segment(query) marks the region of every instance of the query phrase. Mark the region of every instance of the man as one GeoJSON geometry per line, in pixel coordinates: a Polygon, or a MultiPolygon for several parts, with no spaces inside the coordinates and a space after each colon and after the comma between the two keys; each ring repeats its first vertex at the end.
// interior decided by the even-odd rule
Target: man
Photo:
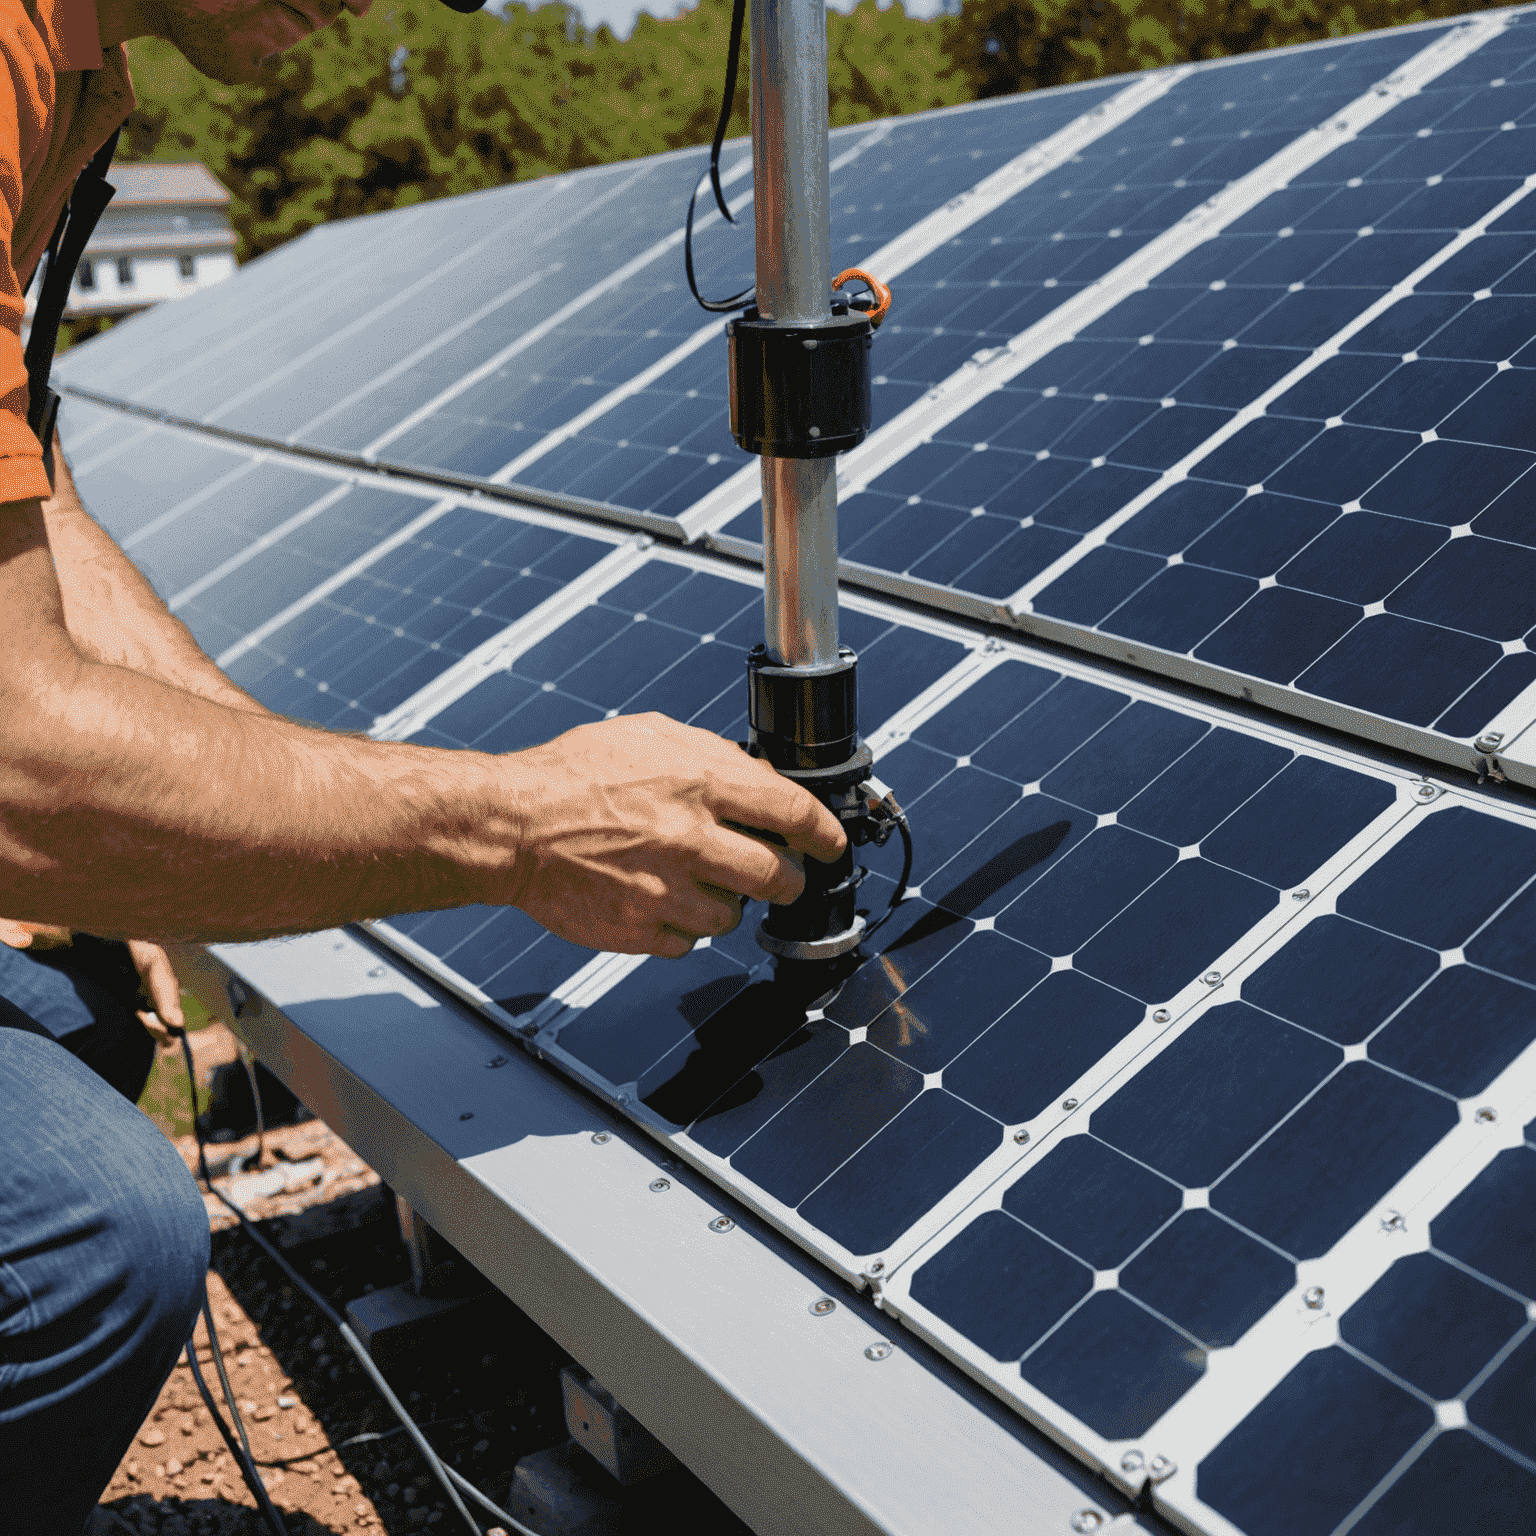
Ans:
{"type": "MultiPolygon", "coordinates": [[[[26,422],[27,382],[18,339],[24,280],[44,249],[76,174],[132,106],[122,42],[146,34],[172,40],[199,70],[227,82],[257,78],[264,62],[340,14],[332,0],[98,0],[0,0],[0,383],[0,911],[25,916],[0,938],[0,1130],[0,1523],[7,1531],[76,1536],[179,1353],[201,1298],[209,1238],[201,1198],[173,1149],[126,1100],[133,1087],[131,1006],[118,996],[115,1015],[72,976],[70,934],[237,940],[314,929],[368,916],[478,902],[517,904],[556,933],[589,947],[674,956],[738,923],[742,897],[790,901],[804,883],[797,856],[835,857],[844,841],[835,818],[804,792],[722,740],[653,715],[589,725],[529,752],[497,757],[334,736],[273,717],[224,678],[80,505],[59,449],[55,495],[26,422]],[[85,1064],[104,1026],[116,1034],[93,1059],[120,1082],[119,1094],[85,1064]],[[744,825],[783,839],[784,849],[734,829],[744,825]]],[[[138,940],[131,951],[162,1017],[178,1022],[175,984],[158,946],[138,940]]],[[[361,16],[370,0],[345,0],[361,16]]]]}

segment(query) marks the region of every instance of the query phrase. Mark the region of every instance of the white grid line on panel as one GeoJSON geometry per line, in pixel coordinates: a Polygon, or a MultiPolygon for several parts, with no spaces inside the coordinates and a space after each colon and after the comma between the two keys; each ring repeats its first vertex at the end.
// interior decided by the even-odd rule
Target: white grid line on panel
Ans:
{"type": "MultiPolygon", "coordinates": [[[[723,333],[727,319],[720,317],[699,328],[670,352],[625,383],[611,391],[488,477],[492,484],[506,485],[538,460],[628,399],[640,393],[686,358],[723,333]]],[[[842,169],[889,136],[896,122],[888,119],[876,125],[876,129],[829,163],[829,174],[842,169]]],[[[737,212],[753,203],[754,192],[750,189],[737,197],[737,212]]],[[[749,166],[737,166],[734,173],[741,176],[749,166]]]]}
{"type": "Polygon", "coordinates": [[[143,421],[139,432],[130,434],[121,440],[76,463],[67,459],[73,477],[82,477],[126,450],[140,444],[154,429],[153,422],[143,421]]]}
{"type": "MultiPolygon", "coordinates": [[[[853,496],[943,427],[1108,312],[1128,294],[1142,288],[1206,240],[1216,235],[1284,184],[1353,138],[1383,115],[1507,29],[1510,17],[1495,13],[1447,31],[1365,93],[1221,191],[1004,346],[978,355],[840,459],[839,498],[853,496]]],[[[756,492],[739,476],[726,483],[736,491],[731,499],[712,492],[707,523],[718,528],[756,501],[756,492]]]]}
{"type": "MultiPolygon", "coordinates": [[[[376,460],[386,447],[422,421],[484,379],[596,301],[618,289],[643,270],[681,246],[685,232],[679,228],[668,235],[589,288],[434,397],[362,449],[363,458],[376,460]]],[[[721,180],[728,184],[751,172],[750,159],[733,166],[721,180]]],[[[711,223],[723,222],[715,209],[695,221],[695,231],[709,227],[711,223]]]]}
{"type": "MultiPolygon", "coordinates": [[[[1197,1465],[1307,1354],[1337,1342],[1337,1318],[1374,1285],[1398,1257],[1427,1250],[1429,1222],[1503,1150],[1522,1144],[1522,1124],[1536,1105],[1536,1046],[1527,1047],[1484,1091],[1460,1103],[1458,1123],[1323,1256],[1297,1263],[1295,1285],[1232,1347],[1209,1351],[1206,1374],[1143,1435],[1121,1441],[1106,1440],[1020,1377],[1017,1362],[995,1362],[957,1331],[910,1299],[909,1284],[920,1263],[957,1234],[959,1222],[999,1208],[1006,1181],[1001,1177],[886,1279],[885,1305],[922,1336],[1129,1492],[1135,1493],[1147,1478],[1146,1462],[1161,1454],[1177,1469],[1154,1488],[1159,1511],[1200,1536],[1244,1536],[1244,1532],[1200,1502],[1193,1489],[1197,1465]],[[1327,1305],[1307,1308],[1303,1295],[1321,1285],[1327,1305]],[[1120,1457],[1130,1450],[1138,1455],[1132,1471],[1121,1470],[1120,1457]],[[1477,1112],[1492,1107],[1499,1118],[1490,1123],[1477,1119],[1477,1112]]],[[[1098,1086],[1101,1103],[1203,1017],[1212,1008],[1241,995],[1242,983],[1312,922],[1334,912],[1339,894],[1432,815],[1460,805],[1530,827],[1532,813],[1444,790],[1426,802],[1415,791],[1352,842],[1348,858],[1330,860],[1316,894],[1294,921],[1269,935],[1224,974],[1220,989],[1204,989],[1134,1061],[1098,1086]]],[[[1020,1169],[1040,1161],[1067,1137],[1087,1129],[1084,1119],[1055,1134],[1042,1135],[1006,1171],[1010,1185],[1020,1169]]]]}
{"type": "MultiPolygon", "coordinates": [[[[941,246],[1056,169],[1169,92],[1196,68],[1191,64],[1135,78],[1133,83],[1048,136],[857,263],[886,282],[895,279],[941,246]]],[[[749,464],[699,501],[678,519],[689,543],[732,518],[756,499],[759,469],[749,464]]]]}
{"type": "Polygon", "coordinates": [[[1006,600],[1006,606],[1016,614],[1029,614],[1033,599],[1175,484],[1185,480],[1196,466],[1249,424],[1265,415],[1268,405],[1335,356],[1354,337],[1395,305],[1414,294],[1416,287],[1536,190],[1536,174],[1531,174],[1524,183],[1360,313],[1176,463],[1162,473],[1160,478],[1103,522],[1006,600]]]}
{"type": "Polygon", "coordinates": [[[380,740],[404,740],[494,672],[508,669],[521,655],[643,564],[650,536],[634,535],[518,620],[477,647],[389,713],[376,719],[369,733],[380,740]]]}
{"type": "MultiPolygon", "coordinates": [[[[184,498],[120,542],[124,552],[130,551],[138,544],[157,533],[187,512],[224,490],[232,483],[252,472],[261,459],[257,456],[249,456],[234,464],[232,468],[201,489],[184,498]]],[[[232,450],[232,456],[239,456],[239,450],[232,450]]]]}
{"type": "Polygon", "coordinates": [[[327,510],[352,489],[352,482],[346,482],[335,487],[168,599],[167,606],[173,613],[266,549],[327,510]]]}

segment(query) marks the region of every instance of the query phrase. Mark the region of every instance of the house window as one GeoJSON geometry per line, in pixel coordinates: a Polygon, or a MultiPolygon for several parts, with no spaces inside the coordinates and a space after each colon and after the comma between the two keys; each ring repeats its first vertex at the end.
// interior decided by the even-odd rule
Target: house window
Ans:
{"type": "Polygon", "coordinates": [[[117,260],[116,265],[119,286],[127,286],[132,284],[133,280],[132,260],[125,257],[117,260]]]}
{"type": "Polygon", "coordinates": [[[189,279],[194,276],[194,258],[190,255],[181,255],[178,259],[180,273],[181,277],[189,279]]]}
{"type": "Polygon", "coordinates": [[[76,279],[78,287],[83,291],[91,291],[96,287],[94,268],[91,262],[81,262],[77,269],[76,279]]]}

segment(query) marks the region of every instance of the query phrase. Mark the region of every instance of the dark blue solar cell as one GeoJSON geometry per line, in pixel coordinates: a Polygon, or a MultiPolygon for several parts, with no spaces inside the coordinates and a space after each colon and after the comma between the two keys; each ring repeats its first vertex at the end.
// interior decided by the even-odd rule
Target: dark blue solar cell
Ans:
{"type": "MultiPolygon", "coordinates": [[[[973,514],[960,519],[958,525],[909,567],[910,574],[921,579],[946,584],[954,582],[986,556],[1017,528],[1016,519],[991,515],[973,514]]],[[[878,564],[888,564],[876,545],[867,549],[871,559],[878,564]]],[[[936,519],[931,537],[939,538],[941,530],[936,519]]]]}
{"type": "Polygon", "coordinates": [[[1199,858],[1180,861],[1074,956],[1074,966],[1150,1003],[1171,997],[1273,909],[1277,899],[1270,888],[1199,858]]]}
{"type": "Polygon", "coordinates": [[[1332,1531],[1435,1423],[1432,1409],[1339,1348],[1329,1348],[1307,1355],[1198,1466],[1197,1485],[1202,1499],[1249,1536],[1294,1536],[1298,1533],[1332,1531]]]}
{"type": "MultiPolygon", "coordinates": [[[[1372,353],[1385,355],[1377,376],[1383,376],[1405,352],[1413,351],[1464,308],[1468,300],[1460,293],[1426,293],[1400,299],[1347,341],[1342,348],[1343,354],[1372,353]]],[[[1426,289],[1438,286],[1432,278],[1425,283],[1426,289]]]]}
{"type": "Polygon", "coordinates": [[[1182,1213],[1119,1273],[1120,1287],[1211,1347],[1231,1346],[1291,1289],[1295,1281],[1294,1265],[1205,1209],[1182,1213]]]}
{"type": "Polygon", "coordinates": [[[1215,524],[1241,500],[1241,495],[1230,487],[1192,478],[1172,484],[1110,537],[1110,544],[1163,556],[1181,552],[1215,524]]]}
{"type": "MultiPolygon", "coordinates": [[[[1470,522],[1531,466],[1531,459],[1525,454],[1443,440],[1421,445],[1390,475],[1362,498],[1366,506],[1396,516],[1449,526],[1470,522]]],[[[1497,530],[1479,525],[1478,532],[1495,537],[1501,536],[1497,530]]]]}
{"type": "Polygon", "coordinates": [[[1149,471],[1108,464],[1087,470],[1043,507],[1037,514],[1041,521],[1053,527],[1077,533],[1087,533],[1112,516],[1159,478],[1149,471]]]}
{"type": "Polygon", "coordinates": [[[1116,811],[1209,731],[1205,722],[1146,702],[1134,702],[1042,781],[1042,791],[1100,814],[1116,811]]]}
{"type": "Polygon", "coordinates": [[[678,961],[647,962],[561,1028],[560,1046],[610,1082],[621,1085],[635,1081],[653,1062],[726,1003],[747,984],[747,975],[738,965],[709,950],[695,950],[678,961]]]}
{"type": "Polygon", "coordinates": [[[1341,1054],[1328,1044],[1271,1018],[1242,1002],[1214,1007],[1092,1114],[1093,1134],[1191,1188],[1209,1186],[1336,1067],[1341,1054]],[[1181,1105],[1179,1115],[1168,1114],[1169,1104],[1181,1105]]]}
{"type": "Polygon", "coordinates": [[[1287,284],[1304,280],[1351,242],[1354,237],[1344,232],[1304,232],[1283,239],[1265,243],[1257,254],[1233,267],[1230,274],[1232,281],[1243,284],[1287,284]]]}
{"type": "Polygon", "coordinates": [[[1427,726],[1498,662],[1501,652],[1496,643],[1386,613],[1367,618],[1296,680],[1296,688],[1387,718],[1427,726]]]}
{"type": "Polygon", "coordinates": [[[1438,950],[1459,947],[1536,872],[1536,833],[1465,807],[1453,806],[1427,817],[1337,898],[1337,911],[1438,950]]]}
{"type": "MultiPolygon", "coordinates": [[[[1121,462],[1159,469],[1168,469],[1222,427],[1231,415],[1232,411],[1193,405],[1180,399],[1176,405],[1161,409],[1113,450],[1115,458],[1121,462]]],[[[1129,480],[1135,495],[1142,487],[1129,480]]],[[[1132,498],[1124,496],[1121,503],[1132,498]]]]}
{"type": "Polygon", "coordinates": [[[972,918],[993,917],[1042,876],[1092,830],[1096,819],[1046,795],[1027,795],[940,869],[936,876],[925,877],[932,898],[949,911],[972,918]]]}
{"type": "Polygon", "coordinates": [[[1436,1400],[1455,1398],[1528,1320],[1524,1306],[1430,1253],[1421,1253],[1398,1260],[1376,1284],[1340,1318],[1339,1329],[1343,1340],[1436,1400]]]}
{"type": "Polygon", "coordinates": [[[1366,604],[1382,600],[1423,564],[1448,537],[1439,529],[1363,511],[1338,517],[1322,534],[1277,573],[1281,584],[1317,593],[1349,603],[1366,604]]]}
{"type": "Polygon", "coordinates": [[[1046,527],[1032,526],[1018,528],[992,550],[985,558],[956,578],[956,583],[982,596],[1008,598],[1078,543],[1077,535],[1046,527]]]}
{"type": "Polygon", "coordinates": [[[1180,1209],[1180,1188],[1090,1136],[1070,1136],[1059,1142],[1046,1157],[1007,1190],[1001,1201],[1004,1209],[1072,1252],[1095,1269],[1115,1269],[1180,1209]]]}
{"type": "Polygon", "coordinates": [[[1475,451],[1486,457],[1508,459],[1514,473],[1519,476],[1509,488],[1498,495],[1475,518],[1473,524],[1476,533],[1483,536],[1523,544],[1536,543],[1536,479],[1525,471],[1534,461],[1527,455],[1514,455],[1491,449],[1479,449],[1475,451]]]}
{"type": "Polygon", "coordinates": [[[1072,953],[1151,885],[1179,857],[1172,847],[1126,828],[1110,826],[1093,831],[1001,913],[996,927],[1046,955],[1063,956],[1072,953]]]}
{"type": "Polygon", "coordinates": [[[1450,326],[1422,346],[1423,355],[1478,359],[1494,363],[1513,358],[1536,333],[1536,301],[1527,295],[1491,298],[1474,304],[1450,326]]]}
{"type": "Polygon", "coordinates": [[[845,982],[835,998],[824,1006],[827,1017],[851,1029],[867,1026],[891,1000],[897,997],[971,932],[971,925],[918,899],[909,898],[891,917],[871,946],[880,952],[845,982]]]}
{"type": "Polygon", "coordinates": [[[1257,590],[1257,582],[1249,578],[1182,564],[1166,568],[1100,623],[1107,631],[1175,653],[1187,653],[1237,609],[1257,590]]]}
{"type": "Polygon", "coordinates": [[[1290,762],[1292,754],[1282,747],[1225,729],[1217,729],[1208,734],[1117,814],[1120,822],[1181,847],[1193,845],[1290,762]]]}
{"type": "Polygon", "coordinates": [[[584,660],[592,652],[632,625],[629,618],[610,609],[593,606],[584,609],[569,619],[554,632],[522,654],[515,664],[518,673],[537,682],[556,679],[584,660]]]}
{"type": "MultiPolygon", "coordinates": [[[[529,1011],[544,1001],[557,985],[569,978],[593,957],[592,952],[546,933],[494,975],[483,980],[471,974],[467,978],[481,987],[500,1006],[513,1016],[529,1011]]],[[[502,918],[497,925],[512,926],[502,918]]],[[[520,942],[521,934],[515,934],[512,939],[520,942]]]]}
{"type": "Polygon", "coordinates": [[[546,742],[580,724],[591,723],[602,717],[603,712],[597,707],[561,694],[541,691],[475,743],[477,749],[495,753],[517,751],[546,742]]]}
{"type": "Polygon", "coordinates": [[[1040,780],[1130,703],[1128,695],[1067,677],[1029,707],[972,756],[977,765],[1024,785],[1040,780]]]}
{"type": "Polygon", "coordinates": [[[1370,1043],[1370,1058],[1461,1099],[1482,1091],[1536,1036],[1536,992],[1465,965],[1449,967],[1433,979],[1370,1043]]]}
{"type": "Polygon", "coordinates": [[[855,1254],[875,1253],[889,1245],[1004,1143],[1003,1129],[994,1121],[938,1088],[921,1095],[859,1150],[801,1205],[799,1214],[855,1254]]]}
{"type": "Polygon", "coordinates": [[[1102,1292],[1093,1295],[1022,1362],[1021,1376],[1098,1433],[1113,1441],[1141,1435],[1194,1385],[1205,1372],[1205,1351],[1118,1292],[1102,1292]]]}
{"type": "Polygon", "coordinates": [[[1203,856],[1281,888],[1295,886],[1393,803],[1396,795],[1392,784],[1315,758],[1298,756],[1285,770],[1200,843],[1203,856]]]}
{"type": "Polygon", "coordinates": [[[1483,727],[1536,680],[1536,653],[1522,652],[1504,657],[1446,712],[1434,722],[1436,729],[1454,737],[1475,738],[1481,734],[1483,727]]]}
{"type": "Polygon", "coordinates": [[[1016,1360],[1091,1289],[1093,1277],[1088,1268],[1001,1211],[991,1211],[980,1216],[915,1271],[910,1284],[910,1295],[997,1360],[1016,1360]]]}
{"type": "Polygon", "coordinates": [[[1382,241],[1366,261],[1353,254],[1361,249],[1359,244],[1347,250],[1317,277],[1318,283],[1344,282],[1346,272],[1359,281],[1380,283],[1382,287],[1313,287],[1287,294],[1240,334],[1243,342],[1254,345],[1295,346],[1313,348],[1321,346],[1383,294],[1386,285],[1397,280],[1391,273],[1410,269],[1417,262],[1407,262],[1407,253],[1397,251],[1401,235],[1390,242],[1382,241]]]}
{"type": "Polygon", "coordinates": [[[1517,1531],[1536,1503],[1536,1475],[1466,1432],[1457,1430],[1439,1435],[1351,1529],[1353,1536],[1440,1536],[1452,1530],[1517,1531]]]}
{"type": "Polygon", "coordinates": [[[1326,360],[1295,384],[1267,409],[1272,416],[1295,416],[1320,422],[1342,414],[1399,365],[1397,359],[1354,353],[1342,353],[1326,360]]]}
{"type": "Polygon", "coordinates": [[[1523,1339],[1467,1402],[1467,1413],[1471,1422],[1527,1458],[1536,1459],[1536,1333],[1523,1339]]]}
{"type": "MultiPolygon", "coordinates": [[[[663,597],[652,598],[644,609],[652,619],[702,634],[715,632],[722,625],[745,609],[750,609],[755,616],[761,605],[761,594],[752,587],[701,573],[695,573],[663,597]]],[[[659,567],[663,562],[651,562],[659,567]]]]}
{"type": "MultiPolygon", "coordinates": [[[[687,568],[659,560],[652,560],[608,590],[598,599],[599,603],[628,615],[649,611],[693,575],[687,568]]],[[[748,589],[741,588],[744,602],[748,589]]]]}
{"type": "Polygon", "coordinates": [[[1419,445],[1416,435],[1373,428],[1342,426],[1325,432],[1265,481],[1270,489],[1338,505],[1360,498],[1368,488],[1394,468],[1419,445]]]}
{"type": "Polygon", "coordinates": [[[947,1089],[1007,1124],[1033,1119],[1144,1020],[1144,1009],[1138,1003],[1075,971],[1051,973],[944,1070],[947,1089]]]}
{"type": "Polygon", "coordinates": [[[486,732],[539,691],[536,684],[505,672],[496,672],[433,717],[432,726],[438,733],[467,744],[475,742],[486,732]]]}
{"type": "Polygon", "coordinates": [[[914,740],[956,756],[973,754],[994,733],[1061,679],[1059,674],[1038,666],[1010,661],[986,673],[914,731],[914,740]]]}
{"type": "MultiPolygon", "coordinates": [[[[859,651],[858,695],[861,722],[868,732],[874,729],[968,654],[960,642],[903,626],[892,626],[875,643],[865,646],[853,640],[859,651]]],[[[850,627],[845,616],[842,627],[850,627]]]]}
{"type": "Polygon", "coordinates": [[[664,625],[634,622],[626,626],[612,640],[564,675],[561,681],[562,690],[607,709],[620,707],[695,647],[695,637],[664,625]]]}
{"type": "Polygon", "coordinates": [[[1362,1041],[1438,969],[1438,955],[1337,915],[1326,914],[1311,922],[1242,984],[1243,999],[1344,1045],[1362,1041]]]}
{"type": "Polygon", "coordinates": [[[922,1091],[922,1076],[871,1045],[854,1045],[731,1157],[732,1168],[786,1204],[794,1207],[922,1091]]]}
{"type": "Polygon", "coordinates": [[[1536,1301],[1536,1152],[1522,1146],[1501,1152],[1431,1223],[1431,1241],[1437,1249],[1528,1298],[1536,1301]]]}
{"type": "Polygon", "coordinates": [[[917,1070],[927,1074],[941,1069],[1049,972],[1049,962],[1042,956],[991,931],[974,933],[890,1005],[869,1027],[867,1038],[917,1070]]]}
{"type": "Polygon", "coordinates": [[[1467,947],[1467,957],[1475,963],[1529,983],[1536,983],[1536,946],[1533,942],[1531,913],[1536,904],[1536,892],[1526,889],[1467,947]]]}
{"type": "Polygon", "coordinates": [[[894,786],[899,802],[906,806],[919,797],[953,769],[953,758],[943,753],[935,751],[910,738],[884,753],[878,758],[878,772],[886,782],[894,786]]]}
{"type": "Polygon", "coordinates": [[[1181,403],[1196,404],[1229,405],[1253,399],[1270,387],[1298,362],[1297,353],[1286,349],[1241,345],[1218,352],[1202,370],[1179,386],[1178,397],[1181,403]]]}
{"type": "Polygon", "coordinates": [[[1520,638],[1536,624],[1536,551],[1475,536],[1451,540],[1388,600],[1389,610],[1432,623],[1459,628],[1500,642],[1520,638]]]}
{"type": "Polygon", "coordinates": [[[1089,551],[1083,558],[1057,578],[1033,600],[1032,609],[1036,613],[1091,627],[1118,606],[1144,583],[1164,568],[1165,561],[1158,557],[1105,545],[1089,551]]]}
{"type": "Polygon", "coordinates": [[[1526,368],[1514,368],[1498,374],[1471,399],[1448,418],[1440,430],[1441,436],[1528,450],[1536,449],[1536,372],[1526,368]]]}
{"type": "MultiPolygon", "coordinates": [[[[1522,184],[1518,181],[1493,179],[1485,174],[1474,179],[1450,178],[1438,185],[1425,187],[1400,204],[1381,220],[1381,229],[1409,229],[1459,231],[1472,225],[1522,184]]],[[[1433,240],[1420,237],[1404,247],[1399,265],[1390,268],[1384,263],[1381,270],[1393,270],[1392,282],[1406,274],[1438,248],[1433,240]]],[[[1379,243],[1393,252],[1403,236],[1379,243]]]]}
{"type": "Polygon", "coordinates": [[[1434,427],[1494,373],[1491,365],[1478,363],[1422,360],[1402,365],[1347,413],[1346,420],[1357,424],[1425,431],[1434,427]]]}
{"type": "Polygon", "coordinates": [[[964,848],[1019,799],[1018,785],[970,766],[958,769],[937,783],[932,790],[905,805],[914,829],[915,860],[914,877],[918,883],[928,879],[936,867],[947,862],[955,850],[964,848]]]}
{"type": "MultiPolygon", "coordinates": [[[[1362,615],[1359,607],[1286,587],[1275,587],[1259,591],[1194,651],[1205,662],[1287,684],[1339,639],[1362,615]]],[[[1317,521],[1327,522],[1326,511],[1317,521]]]]}
{"type": "Polygon", "coordinates": [[[1321,1256],[1458,1122],[1455,1103],[1362,1061],[1345,1065],[1211,1192],[1211,1205],[1300,1259],[1321,1256]]]}
{"type": "Polygon", "coordinates": [[[1246,498],[1208,533],[1189,548],[1185,557],[1190,562],[1253,577],[1263,577],[1274,573],[1327,526],[1335,514],[1314,502],[1269,493],[1246,498]]]}

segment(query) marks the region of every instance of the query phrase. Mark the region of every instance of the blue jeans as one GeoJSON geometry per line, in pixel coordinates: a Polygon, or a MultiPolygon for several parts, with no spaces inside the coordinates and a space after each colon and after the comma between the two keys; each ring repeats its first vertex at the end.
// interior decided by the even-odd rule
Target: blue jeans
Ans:
{"type": "Polygon", "coordinates": [[[142,1086],[140,1036],[130,1000],[89,978],[72,974],[67,955],[46,964],[0,945],[0,1525],[13,1536],[78,1536],[177,1360],[201,1305],[209,1255],[209,1228],[201,1194],[174,1147],[125,1095],[142,1086]],[[115,1076],[111,1084],[86,1061],[115,1076]]]}

